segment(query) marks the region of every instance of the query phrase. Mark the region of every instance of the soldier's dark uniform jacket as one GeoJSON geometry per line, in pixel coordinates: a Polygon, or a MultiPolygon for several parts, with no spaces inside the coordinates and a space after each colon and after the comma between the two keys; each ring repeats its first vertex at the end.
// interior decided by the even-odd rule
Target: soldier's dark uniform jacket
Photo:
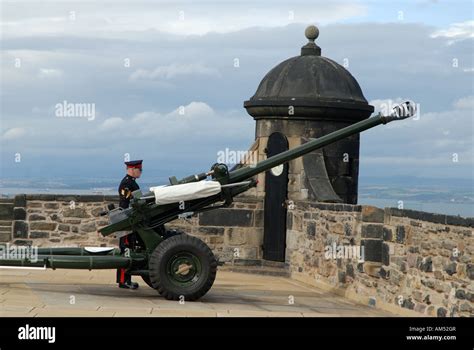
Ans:
{"type": "Polygon", "coordinates": [[[119,206],[124,209],[128,208],[133,191],[135,191],[139,189],[139,187],[135,180],[135,178],[129,175],[126,175],[122,180],[120,184],[118,189],[120,201],[119,202],[119,206]]]}

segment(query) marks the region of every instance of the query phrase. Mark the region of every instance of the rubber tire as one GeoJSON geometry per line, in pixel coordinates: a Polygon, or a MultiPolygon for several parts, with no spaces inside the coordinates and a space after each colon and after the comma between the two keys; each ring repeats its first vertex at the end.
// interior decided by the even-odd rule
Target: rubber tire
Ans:
{"type": "Polygon", "coordinates": [[[149,260],[150,280],[154,289],[156,289],[160,295],[169,300],[180,300],[184,297],[184,301],[191,301],[199,299],[209,291],[213,284],[216,276],[217,268],[217,262],[214,255],[209,247],[198,238],[185,234],[181,234],[169,238],[165,240],[156,247],[149,260]],[[177,253],[187,251],[193,254],[200,260],[202,269],[201,274],[197,282],[192,285],[184,287],[177,286],[170,281],[166,270],[168,261],[172,257],[176,254],[177,253]]]}
{"type": "MultiPolygon", "coordinates": [[[[184,232],[180,230],[166,230],[166,234],[164,238],[164,239],[168,239],[174,236],[184,234],[184,232]]],[[[144,282],[151,288],[155,289],[150,279],[149,275],[145,276],[141,276],[144,282]]]]}

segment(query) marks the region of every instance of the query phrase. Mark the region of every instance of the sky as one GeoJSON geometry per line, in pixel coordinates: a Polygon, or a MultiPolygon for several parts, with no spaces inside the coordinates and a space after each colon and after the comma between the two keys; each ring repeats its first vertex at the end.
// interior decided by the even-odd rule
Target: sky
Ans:
{"type": "Polygon", "coordinates": [[[408,98],[419,104],[420,118],[391,124],[370,130],[361,135],[360,176],[405,176],[472,179],[474,172],[473,137],[474,126],[473,59],[473,5],[472,1],[233,1],[27,1],[1,1],[0,178],[121,178],[124,158],[144,159],[143,179],[149,182],[173,175],[182,176],[208,170],[222,150],[246,151],[254,140],[255,122],[243,109],[243,102],[251,97],[267,72],[283,60],[300,54],[300,49],[307,41],[303,34],[307,25],[316,24],[321,33],[316,42],[322,49],[322,55],[346,66],[359,83],[366,98],[378,111],[408,98]],[[60,107],[83,104],[89,107],[88,113],[76,110],[70,115],[60,107]]]}

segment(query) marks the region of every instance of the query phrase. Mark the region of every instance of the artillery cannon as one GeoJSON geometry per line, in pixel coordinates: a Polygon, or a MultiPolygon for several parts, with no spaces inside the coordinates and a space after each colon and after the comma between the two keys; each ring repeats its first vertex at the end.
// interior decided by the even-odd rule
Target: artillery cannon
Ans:
{"type": "Polygon", "coordinates": [[[217,261],[209,247],[198,238],[179,232],[166,230],[164,225],[177,218],[191,216],[201,212],[229,206],[233,202],[233,197],[255,186],[258,182],[252,177],[261,173],[349,136],[391,121],[405,119],[415,114],[415,105],[408,101],[394,108],[391,115],[387,116],[378,115],[351,125],[266,159],[254,165],[237,167],[231,170],[224,164],[214,164],[209,172],[189,176],[179,180],[171,176],[169,185],[151,188],[149,193],[143,193],[139,190],[134,192],[129,209],[114,208],[112,203],[104,214],[109,216],[110,224],[98,230],[103,236],[128,234],[134,230],[141,239],[123,254],[115,248],[39,248],[34,262],[31,258],[18,259],[0,259],[0,265],[4,266],[81,269],[106,269],[127,268],[130,274],[141,276],[145,282],[167,299],[178,300],[182,298],[186,300],[195,300],[207,293],[212,286],[217,272],[217,261]]]}

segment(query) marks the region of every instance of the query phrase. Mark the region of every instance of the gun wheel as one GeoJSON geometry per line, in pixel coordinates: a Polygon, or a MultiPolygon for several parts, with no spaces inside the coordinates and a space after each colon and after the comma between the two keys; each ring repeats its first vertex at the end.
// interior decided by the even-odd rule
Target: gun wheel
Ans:
{"type": "MultiPolygon", "coordinates": [[[[163,234],[164,239],[168,239],[174,236],[182,234],[186,234],[182,231],[178,230],[166,230],[164,236],[163,234]]],[[[154,289],[154,288],[149,275],[144,275],[142,276],[141,276],[143,280],[149,287],[154,289]]]]}
{"type": "Polygon", "coordinates": [[[171,300],[181,300],[190,301],[198,299],[207,293],[212,286],[216,277],[217,267],[217,262],[210,248],[198,238],[182,234],[168,238],[158,245],[152,254],[149,261],[149,278],[152,285],[164,298],[171,300]]]}

